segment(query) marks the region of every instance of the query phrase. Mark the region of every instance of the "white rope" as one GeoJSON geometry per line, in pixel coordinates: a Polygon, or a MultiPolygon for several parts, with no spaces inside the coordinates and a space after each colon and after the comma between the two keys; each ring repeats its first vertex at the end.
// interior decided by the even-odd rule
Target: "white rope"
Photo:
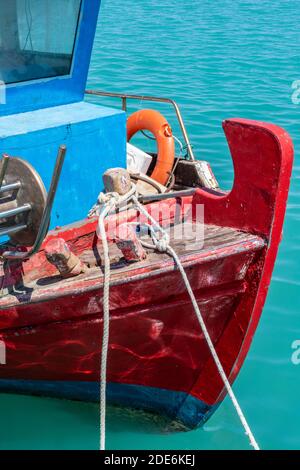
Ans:
{"type": "Polygon", "coordinates": [[[250,428],[237,400],[218,356],[217,352],[210,337],[196,299],[189,281],[179,258],[169,243],[169,235],[138,201],[134,184],[131,190],[124,196],[121,197],[113,193],[104,195],[100,194],[98,202],[93,209],[93,213],[100,211],[98,227],[102,242],[104,257],[104,275],[103,298],[103,337],[102,344],[101,365],[100,406],[100,449],[105,451],[106,425],[106,394],[107,372],[107,360],[109,340],[109,301],[110,279],[110,263],[108,246],[104,220],[110,211],[122,202],[131,200],[139,211],[149,220],[151,221],[152,225],[144,224],[149,230],[154,245],[150,245],[142,241],[143,245],[149,248],[155,247],[158,251],[167,253],[172,256],[181,274],[196,314],[199,323],[212,356],[225,387],[239,418],[251,445],[256,450],[260,450],[256,440],[250,428]],[[161,233],[161,238],[158,238],[155,229],[161,233]]]}
{"type": "Polygon", "coordinates": [[[109,212],[113,204],[107,203],[103,208],[100,213],[98,226],[102,242],[104,257],[104,272],[103,295],[103,329],[102,340],[101,361],[100,384],[100,450],[105,450],[106,430],[106,395],[107,373],[107,361],[109,341],[109,324],[110,320],[109,303],[110,279],[110,265],[109,252],[104,219],[109,212]]]}
{"type": "Polygon", "coordinates": [[[191,300],[198,320],[213,358],[228,394],[230,398],[248,438],[251,446],[256,450],[260,450],[260,449],[240,406],[236,398],[232,388],[228,380],[215,348],[211,339],[195,297],[188,279],[186,274],[180,261],[175,251],[169,246],[167,251],[174,259],[179,269],[185,284],[187,290],[191,300]]]}
{"type": "MultiPolygon", "coordinates": [[[[176,253],[169,244],[169,236],[157,222],[139,202],[136,197],[131,198],[137,206],[140,212],[149,219],[152,223],[163,235],[162,239],[157,239],[155,231],[148,226],[151,229],[150,234],[155,247],[161,252],[165,252],[172,256],[181,274],[195,311],[196,315],[213,358],[228,394],[231,400],[239,418],[251,445],[256,450],[260,450],[257,442],[250,428],[228,380],[215,348],[211,339],[191,286],[180,260],[176,253]]],[[[149,245],[142,242],[145,245],[149,245]]]]}
{"type": "Polygon", "coordinates": [[[100,450],[105,450],[106,436],[106,396],[107,374],[107,364],[109,341],[110,319],[110,305],[109,301],[110,287],[110,264],[109,251],[105,226],[105,217],[118,206],[119,207],[131,198],[136,191],[134,184],[130,191],[122,197],[117,193],[99,194],[97,202],[93,207],[89,213],[89,217],[90,217],[99,213],[98,226],[98,234],[101,238],[103,250],[104,262],[103,300],[103,327],[102,340],[101,357],[100,380],[100,450]]]}

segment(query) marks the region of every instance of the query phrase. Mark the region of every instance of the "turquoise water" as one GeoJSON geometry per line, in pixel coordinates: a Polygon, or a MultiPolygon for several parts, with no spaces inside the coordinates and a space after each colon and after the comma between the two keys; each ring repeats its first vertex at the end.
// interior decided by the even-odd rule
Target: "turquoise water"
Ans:
{"type": "MultiPolygon", "coordinates": [[[[234,387],[237,396],[261,447],[271,449],[300,448],[300,400],[299,396],[300,367],[291,363],[291,343],[300,337],[299,265],[300,261],[300,170],[298,159],[300,152],[300,106],[292,103],[292,81],[300,79],[300,34],[296,3],[291,1],[275,2],[268,0],[179,1],[171,0],[104,0],[96,40],[89,79],[89,88],[166,96],[176,99],[180,105],[197,157],[209,160],[216,175],[223,187],[230,188],[233,177],[232,165],[221,128],[221,119],[238,116],[275,122],[289,130],[295,144],[296,157],[283,239],[264,313],[248,357],[234,387]]],[[[93,449],[98,447],[98,408],[94,405],[9,395],[2,395],[0,402],[0,449],[26,448],[33,449],[93,449]]],[[[128,416],[117,410],[109,410],[107,429],[108,449],[248,449],[248,444],[230,402],[227,398],[219,409],[203,429],[185,433],[167,433],[161,423],[149,417],[128,416]]],[[[160,108],[173,124],[172,113],[165,107],[160,108]]],[[[175,133],[179,134],[175,124],[175,133]]]]}

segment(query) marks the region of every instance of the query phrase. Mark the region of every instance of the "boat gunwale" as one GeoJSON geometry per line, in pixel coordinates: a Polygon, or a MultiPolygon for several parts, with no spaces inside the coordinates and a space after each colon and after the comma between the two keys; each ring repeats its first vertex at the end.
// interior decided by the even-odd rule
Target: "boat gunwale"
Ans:
{"type": "MultiPolygon", "coordinates": [[[[100,265],[89,269],[89,273],[84,273],[77,276],[64,279],[60,278],[57,284],[49,284],[41,286],[37,285],[39,279],[30,283],[26,284],[26,288],[35,288],[33,296],[27,301],[20,302],[16,296],[9,294],[0,300],[0,312],[15,307],[22,307],[31,304],[35,304],[69,296],[75,296],[97,290],[101,291],[103,287],[103,276],[100,265]],[[7,301],[5,305],[1,304],[7,301]]],[[[231,243],[225,244],[214,250],[203,250],[180,256],[181,261],[185,269],[223,259],[229,257],[249,254],[251,255],[263,249],[266,245],[264,240],[258,236],[252,235],[252,237],[245,242],[231,243]]],[[[133,282],[138,282],[148,278],[158,277],[178,270],[174,263],[174,260],[164,254],[161,262],[157,261],[145,266],[130,265],[134,268],[115,272],[112,269],[111,280],[111,287],[115,287],[133,282]],[[124,274],[129,272],[131,275],[124,277],[124,274]]],[[[52,278],[59,277],[56,273],[52,278]]]]}

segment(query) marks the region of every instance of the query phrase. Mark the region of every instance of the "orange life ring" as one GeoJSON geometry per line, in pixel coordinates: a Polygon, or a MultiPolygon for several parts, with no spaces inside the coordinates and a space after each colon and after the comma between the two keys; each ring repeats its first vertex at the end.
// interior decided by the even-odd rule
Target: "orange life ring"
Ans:
{"type": "Polygon", "coordinates": [[[157,163],[151,177],[163,185],[167,183],[174,164],[175,154],[175,147],[172,130],[166,119],[157,111],[149,109],[143,109],[145,110],[140,110],[132,114],[127,121],[127,140],[129,141],[139,130],[148,130],[155,136],[158,149],[157,163]]]}

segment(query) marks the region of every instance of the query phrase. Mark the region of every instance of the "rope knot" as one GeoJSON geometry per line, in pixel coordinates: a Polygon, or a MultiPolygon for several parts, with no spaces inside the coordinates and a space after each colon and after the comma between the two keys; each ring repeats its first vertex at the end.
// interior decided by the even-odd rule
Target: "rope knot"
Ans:
{"type": "Polygon", "coordinates": [[[105,193],[101,192],[98,196],[97,201],[91,209],[88,214],[88,218],[91,218],[97,215],[101,212],[101,208],[104,206],[108,206],[111,208],[118,205],[120,199],[120,195],[116,192],[105,193]]]}
{"type": "Polygon", "coordinates": [[[168,251],[169,244],[170,240],[169,235],[165,232],[163,230],[161,239],[160,237],[159,239],[153,228],[152,227],[151,234],[151,238],[155,247],[159,252],[164,253],[168,251]]]}
{"type": "Polygon", "coordinates": [[[99,205],[106,204],[111,204],[109,205],[117,204],[120,198],[120,195],[116,192],[105,193],[101,192],[98,197],[98,199],[97,201],[99,205]]]}

